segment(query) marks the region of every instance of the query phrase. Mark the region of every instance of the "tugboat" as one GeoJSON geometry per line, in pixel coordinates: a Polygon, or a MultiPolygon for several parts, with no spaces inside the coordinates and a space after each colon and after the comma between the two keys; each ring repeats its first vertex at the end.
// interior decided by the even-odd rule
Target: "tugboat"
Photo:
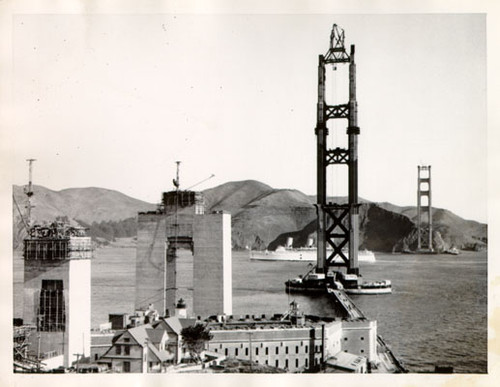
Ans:
{"type": "Polygon", "coordinates": [[[387,294],[392,293],[392,285],[390,280],[372,281],[364,282],[361,277],[355,274],[346,274],[340,271],[331,271],[326,274],[314,272],[315,266],[309,272],[302,276],[289,280],[285,282],[287,292],[320,293],[327,293],[328,288],[333,289],[343,290],[348,294],[387,294]]]}

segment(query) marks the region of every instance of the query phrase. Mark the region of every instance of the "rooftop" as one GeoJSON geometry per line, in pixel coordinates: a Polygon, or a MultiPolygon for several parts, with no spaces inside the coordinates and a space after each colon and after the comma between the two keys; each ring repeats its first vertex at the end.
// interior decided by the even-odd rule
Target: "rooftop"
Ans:
{"type": "Polygon", "coordinates": [[[308,315],[273,314],[275,315],[263,315],[257,316],[253,315],[235,316],[212,316],[206,320],[208,327],[215,330],[240,330],[263,329],[280,329],[303,328],[314,328],[326,323],[330,323],[336,321],[342,321],[338,318],[328,317],[321,317],[308,315]]]}

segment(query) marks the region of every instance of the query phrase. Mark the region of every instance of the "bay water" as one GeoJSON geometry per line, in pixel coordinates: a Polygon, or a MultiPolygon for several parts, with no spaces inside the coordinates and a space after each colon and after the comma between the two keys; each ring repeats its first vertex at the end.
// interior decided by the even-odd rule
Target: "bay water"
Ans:
{"type": "MultiPolygon", "coordinates": [[[[435,365],[452,366],[457,373],[487,373],[487,252],[463,252],[459,255],[405,255],[376,253],[377,263],[360,263],[360,270],[365,280],[375,280],[388,279],[392,281],[393,293],[386,295],[360,295],[351,297],[367,318],[377,320],[378,332],[411,372],[431,372],[435,365]]],[[[249,259],[249,253],[234,251],[232,264],[233,280],[233,315],[282,313],[287,311],[291,301],[295,299],[303,313],[324,316],[334,316],[333,301],[326,295],[310,296],[286,293],[284,283],[288,279],[304,273],[310,268],[306,262],[253,261],[249,259]]],[[[132,243],[96,249],[92,265],[92,327],[96,328],[107,321],[110,313],[132,313],[134,309],[135,263],[135,247],[132,243]]],[[[19,253],[14,255],[14,317],[22,317],[22,261],[19,253]]],[[[160,295],[157,300],[151,300],[157,309],[163,308],[160,295]]]]}

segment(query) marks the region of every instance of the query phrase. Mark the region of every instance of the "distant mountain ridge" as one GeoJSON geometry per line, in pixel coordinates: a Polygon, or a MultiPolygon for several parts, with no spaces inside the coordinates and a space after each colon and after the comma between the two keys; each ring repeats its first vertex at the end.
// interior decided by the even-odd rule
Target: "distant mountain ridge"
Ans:
{"type": "MultiPolygon", "coordinates": [[[[308,238],[316,239],[316,211],[314,205],[315,198],[293,189],[275,189],[254,179],[234,182],[229,182],[204,191],[207,212],[224,210],[232,213],[232,248],[272,249],[285,242],[288,237],[292,236],[296,247],[305,245],[308,238]]],[[[135,218],[138,212],[156,210],[156,205],[132,198],[117,191],[93,187],[87,188],[74,188],[55,191],[39,186],[35,186],[33,218],[37,221],[52,221],[59,217],[64,217],[73,222],[78,222],[90,227],[101,227],[104,222],[107,229],[112,221],[114,226],[127,219],[127,229],[130,233],[130,218],[135,218]]],[[[415,246],[416,224],[416,207],[401,207],[388,203],[372,203],[363,199],[360,208],[360,247],[378,251],[398,251],[415,246]]],[[[461,248],[478,249],[485,247],[487,242],[487,226],[478,222],[465,220],[447,210],[433,208],[434,226],[445,249],[454,246],[461,248]]],[[[18,245],[23,237],[21,219],[14,205],[14,238],[18,245]]],[[[13,191],[16,201],[23,211],[26,199],[22,187],[14,186],[13,191]]],[[[346,198],[329,198],[329,201],[344,203],[346,198]]]]}
{"type": "MultiPolygon", "coordinates": [[[[34,194],[31,200],[33,206],[32,213],[32,221],[42,223],[64,218],[74,224],[83,223],[87,225],[94,223],[123,221],[136,216],[138,211],[147,211],[155,209],[155,205],[130,197],[114,190],[93,187],[83,188],[72,188],[56,191],[35,184],[33,188],[34,194]]],[[[16,202],[24,216],[27,202],[23,187],[13,185],[13,192],[14,202],[13,209],[13,224],[14,246],[17,247],[26,235],[20,214],[16,207],[16,202]]]]}

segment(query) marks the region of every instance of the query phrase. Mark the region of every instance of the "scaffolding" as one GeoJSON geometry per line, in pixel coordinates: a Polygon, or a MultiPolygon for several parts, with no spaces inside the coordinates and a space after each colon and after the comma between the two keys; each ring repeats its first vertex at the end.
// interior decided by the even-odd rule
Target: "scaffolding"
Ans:
{"type": "Polygon", "coordinates": [[[40,370],[42,364],[38,358],[38,356],[33,355],[30,350],[30,343],[29,339],[32,333],[37,330],[35,326],[23,325],[21,326],[14,327],[13,338],[13,360],[14,372],[36,372],[40,370]]]}

